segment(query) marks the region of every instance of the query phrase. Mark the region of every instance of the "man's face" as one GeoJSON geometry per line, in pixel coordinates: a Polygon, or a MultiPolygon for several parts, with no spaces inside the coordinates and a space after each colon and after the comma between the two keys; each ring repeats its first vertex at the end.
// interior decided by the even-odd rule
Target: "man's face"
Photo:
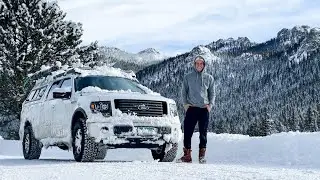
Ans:
{"type": "Polygon", "coordinates": [[[195,65],[196,69],[199,73],[200,72],[203,70],[204,66],[204,60],[200,58],[198,58],[197,60],[196,58],[195,65]]]}

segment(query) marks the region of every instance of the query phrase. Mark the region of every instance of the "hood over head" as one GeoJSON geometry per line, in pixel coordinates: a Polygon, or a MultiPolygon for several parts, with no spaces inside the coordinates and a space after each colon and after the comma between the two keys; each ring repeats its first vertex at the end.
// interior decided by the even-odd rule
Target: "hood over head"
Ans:
{"type": "Polygon", "coordinates": [[[205,70],[206,62],[204,58],[202,58],[204,57],[199,55],[195,57],[193,62],[193,66],[195,71],[198,72],[196,68],[196,67],[195,63],[196,65],[196,60],[200,59],[203,60],[204,64],[204,66],[201,72],[200,73],[204,72],[205,70]]]}

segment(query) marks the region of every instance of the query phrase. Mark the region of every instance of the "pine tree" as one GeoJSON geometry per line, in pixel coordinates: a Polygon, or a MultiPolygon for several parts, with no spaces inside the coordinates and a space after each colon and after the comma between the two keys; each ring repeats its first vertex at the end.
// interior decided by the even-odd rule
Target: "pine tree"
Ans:
{"type": "Polygon", "coordinates": [[[23,86],[26,81],[27,75],[36,71],[40,70],[42,65],[46,65],[50,66],[59,60],[62,64],[71,64],[77,54],[77,49],[81,42],[82,30],[82,24],[64,20],[66,14],[61,11],[56,2],[48,2],[41,0],[0,0],[0,84],[0,106],[2,115],[9,115],[14,117],[14,119],[19,119],[21,105],[25,98],[31,86],[26,89],[23,86]]]}
{"type": "Polygon", "coordinates": [[[319,129],[320,127],[320,104],[317,104],[316,108],[318,113],[317,116],[317,125],[319,129]]]}
{"type": "Polygon", "coordinates": [[[254,121],[249,127],[247,131],[247,134],[250,136],[264,136],[263,132],[262,131],[261,125],[260,116],[256,116],[255,118],[254,116],[254,121]]]}
{"type": "Polygon", "coordinates": [[[315,108],[314,108],[310,106],[309,107],[306,114],[305,129],[305,131],[311,132],[315,132],[318,131],[317,118],[318,113],[315,108]]]}
{"type": "Polygon", "coordinates": [[[275,121],[273,120],[267,112],[264,112],[262,117],[263,119],[262,118],[261,129],[261,135],[263,136],[267,136],[277,132],[276,127],[275,121]]]}
{"type": "Polygon", "coordinates": [[[90,65],[96,65],[98,64],[101,57],[101,55],[99,53],[99,46],[98,48],[97,42],[94,42],[88,45],[84,46],[83,46],[77,49],[77,54],[79,54],[79,58],[83,64],[90,65]]]}
{"type": "Polygon", "coordinates": [[[295,108],[291,111],[291,115],[288,122],[289,128],[292,131],[300,131],[299,122],[300,124],[301,120],[299,116],[296,108],[295,108]]]}

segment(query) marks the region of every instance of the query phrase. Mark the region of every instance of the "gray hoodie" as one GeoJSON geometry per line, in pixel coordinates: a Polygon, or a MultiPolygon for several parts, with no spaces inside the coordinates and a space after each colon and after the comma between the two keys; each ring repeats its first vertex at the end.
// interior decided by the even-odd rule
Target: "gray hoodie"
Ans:
{"type": "Polygon", "coordinates": [[[204,108],[208,103],[212,109],[212,106],[213,108],[215,97],[214,80],[212,75],[205,73],[205,67],[204,65],[203,71],[199,72],[196,70],[194,63],[194,68],[192,72],[184,76],[182,87],[182,96],[183,104],[186,105],[188,104],[192,106],[204,108]]]}

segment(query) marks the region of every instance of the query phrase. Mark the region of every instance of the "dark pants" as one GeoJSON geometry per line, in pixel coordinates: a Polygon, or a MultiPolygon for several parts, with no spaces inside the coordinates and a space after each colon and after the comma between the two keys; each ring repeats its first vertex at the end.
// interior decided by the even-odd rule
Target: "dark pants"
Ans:
{"type": "Polygon", "coordinates": [[[206,108],[190,107],[189,107],[186,113],[185,119],[184,122],[184,147],[187,149],[191,149],[191,141],[194,130],[197,123],[198,121],[199,133],[199,140],[200,138],[199,148],[206,148],[207,140],[207,133],[209,118],[209,113],[207,109],[206,108]]]}

